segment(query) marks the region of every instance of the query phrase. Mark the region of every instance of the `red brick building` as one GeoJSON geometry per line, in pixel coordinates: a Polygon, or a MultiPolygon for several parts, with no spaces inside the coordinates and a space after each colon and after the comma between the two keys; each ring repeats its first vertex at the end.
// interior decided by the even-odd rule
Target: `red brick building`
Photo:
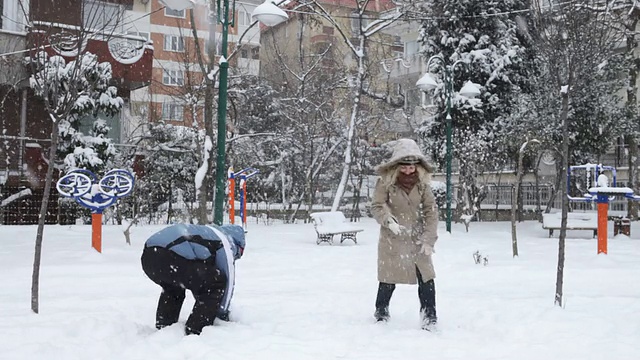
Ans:
{"type": "MultiPolygon", "coordinates": [[[[0,224],[36,223],[38,215],[47,167],[46,155],[49,148],[52,125],[42,103],[28,87],[28,73],[21,60],[33,53],[34,49],[43,49],[51,55],[61,55],[68,61],[73,60],[79,53],[90,52],[98,55],[99,62],[110,62],[113,74],[112,82],[127,105],[131,91],[150,85],[152,73],[153,49],[144,39],[130,35],[125,35],[118,31],[122,22],[126,22],[133,8],[134,0],[0,0],[4,6],[10,5],[12,9],[29,9],[27,18],[22,11],[14,12],[13,18],[3,18],[0,29],[0,107],[0,224]],[[9,197],[28,188],[33,194],[8,203],[9,197]],[[29,22],[33,27],[19,26],[29,22]],[[9,20],[12,24],[11,30],[7,24],[9,20]]],[[[50,204],[50,215],[47,219],[48,224],[57,222],[58,210],[57,193],[54,188],[50,204]]]]}

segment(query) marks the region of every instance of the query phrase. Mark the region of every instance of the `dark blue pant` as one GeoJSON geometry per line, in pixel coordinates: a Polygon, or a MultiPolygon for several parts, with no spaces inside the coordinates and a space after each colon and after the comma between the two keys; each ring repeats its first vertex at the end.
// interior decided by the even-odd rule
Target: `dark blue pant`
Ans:
{"type": "MultiPolygon", "coordinates": [[[[433,279],[425,282],[422,278],[420,271],[416,268],[416,274],[418,282],[418,294],[420,302],[420,309],[425,319],[435,322],[437,320],[436,307],[436,302],[435,283],[433,279]]],[[[379,286],[376,301],[376,309],[387,309],[389,306],[391,298],[396,286],[395,284],[379,282],[379,286]]]]}
{"type": "Polygon", "coordinates": [[[211,261],[195,260],[186,259],[169,250],[159,247],[145,247],[141,259],[143,270],[150,279],[162,287],[162,292],[159,299],[156,315],[156,325],[158,329],[177,323],[185,297],[185,289],[190,290],[194,296],[195,304],[185,326],[186,334],[200,334],[203,328],[213,324],[226,286],[227,278],[211,261]]]}

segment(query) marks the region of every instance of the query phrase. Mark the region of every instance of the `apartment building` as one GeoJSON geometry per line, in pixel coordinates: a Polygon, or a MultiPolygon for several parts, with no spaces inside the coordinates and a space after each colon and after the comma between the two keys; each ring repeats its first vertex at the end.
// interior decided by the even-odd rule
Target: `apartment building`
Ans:
{"type": "MultiPolygon", "coordinates": [[[[135,92],[132,99],[132,116],[134,120],[129,127],[129,134],[135,133],[145,121],[162,121],[176,125],[201,127],[203,114],[202,72],[198,58],[198,50],[205,64],[212,60],[215,64],[219,60],[222,31],[221,25],[208,18],[209,11],[207,3],[196,4],[193,25],[189,10],[176,11],[165,7],[157,0],[146,0],[143,11],[151,15],[137,21],[124,31],[128,34],[140,36],[148,39],[154,45],[154,54],[151,86],[135,92]],[[208,59],[209,49],[215,55],[215,59],[208,59]],[[193,33],[193,26],[197,32],[197,39],[193,33]]],[[[234,26],[229,28],[229,53],[234,50],[240,38],[245,33],[239,53],[230,60],[230,74],[248,74],[257,75],[259,68],[259,30],[257,26],[248,31],[251,21],[250,17],[253,10],[259,4],[259,0],[235,1],[234,26]]]]}
{"type": "MultiPolygon", "coordinates": [[[[299,14],[290,17],[288,21],[273,27],[263,28],[262,43],[261,76],[270,80],[275,86],[282,85],[298,84],[299,79],[282,70],[280,62],[286,62],[289,71],[302,74],[301,63],[308,69],[313,66],[319,67],[320,75],[314,77],[330,83],[339,79],[327,79],[336,74],[344,74],[343,78],[348,78],[357,71],[357,58],[345,41],[340,30],[356,48],[359,44],[359,35],[361,27],[365,27],[372,21],[380,18],[384,12],[395,7],[392,1],[371,1],[360,18],[356,2],[341,0],[321,0],[320,3],[336,22],[337,26],[317,15],[299,14]]],[[[360,136],[373,142],[382,141],[386,130],[378,120],[385,117],[383,107],[366,96],[362,96],[359,106],[360,110],[369,114],[371,118],[376,118],[376,123],[369,123],[359,126],[360,136]]],[[[380,61],[391,56],[398,50],[392,36],[381,32],[370,37],[366,44],[366,62],[376,64],[380,61]]],[[[336,87],[320,96],[330,98],[329,106],[333,109],[342,109],[343,113],[335,115],[348,120],[352,107],[339,102],[350,101],[352,95],[345,83],[340,87],[336,87]]],[[[369,65],[363,85],[366,90],[373,93],[385,91],[387,83],[381,73],[381,68],[369,65]]],[[[288,5],[295,6],[295,1],[288,5]]]]}
{"type": "MultiPolygon", "coordinates": [[[[84,0],[0,0],[2,12],[0,31],[0,156],[0,198],[4,199],[27,188],[32,195],[0,206],[0,223],[34,223],[37,219],[37,210],[42,199],[45,175],[49,165],[45,159],[50,145],[51,121],[41,100],[33,94],[28,85],[28,74],[21,61],[36,49],[44,49],[50,56],[58,55],[71,62],[81,53],[90,52],[98,56],[98,61],[111,63],[112,82],[118,89],[118,95],[128,102],[131,92],[150,84],[153,49],[141,37],[124,35],[120,30],[134,17],[142,15],[135,10],[140,0],[114,0],[106,1],[84,0]]],[[[104,118],[112,127],[111,137],[117,142],[120,136],[124,113],[118,116],[104,118]]],[[[55,221],[58,202],[52,199],[57,195],[55,191],[52,196],[49,222],[55,221]]],[[[87,119],[87,124],[92,123],[95,119],[87,119]]]]}

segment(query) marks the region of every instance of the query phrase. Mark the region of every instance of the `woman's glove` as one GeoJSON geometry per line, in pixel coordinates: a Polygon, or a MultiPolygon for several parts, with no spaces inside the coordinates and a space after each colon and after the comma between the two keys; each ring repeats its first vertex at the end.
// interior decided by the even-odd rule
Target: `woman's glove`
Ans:
{"type": "Polygon", "coordinates": [[[434,250],[434,249],[435,248],[430,245],[426,243],[423,243],[420,252],[426,255],[431,255],[436,252],[434,250]]]}
{"type": "Polygon", "coordinates": [[[434,247],[427,242],[423,240],[418,240],[420,241],[416,241],[416,245],[420,246],[419,254],[420,253],[427,255],[431,255],[434,253],[435,253],[434,247]]]}
{"type": "Polygon", "coordinates": [[[394,216],[390,216],[387,221],[387,226],[391,232],[392,232],[396,235],[399,235],[401,232],[403,227],[399,224],[397,220],[394,216]]]}

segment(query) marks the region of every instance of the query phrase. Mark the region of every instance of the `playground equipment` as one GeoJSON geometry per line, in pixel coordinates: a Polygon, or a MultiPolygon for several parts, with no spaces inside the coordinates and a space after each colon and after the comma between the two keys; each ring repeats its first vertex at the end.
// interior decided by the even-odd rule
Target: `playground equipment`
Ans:
{"type": "Polygon", "coordinates": [[[229,215],[231,224],[235,224],[235,187],[236,183],[235,179],[239,176],[240,180],[240,214],[242,226],[246,228],[246,221],[247,183],[246,185],[248,179],[258,174],[259,170],[250,167],[239,171],[240,172],[234,172],[231,166],[228,171],[229,185],[229,193],[228,197],[229,205],[229,215]]]}
{"type": "Polygon", "coordinates": [[[640,201],[640,196],[634,195],[633,190],[627,187],[616,187],[616,171],[615,167],[592,164],[586,164],[577,166],[570,166],[567,172],[567,195],[570,201],[596,202],[597,206],[597,233],[598,241],[597,254],[603,253],[607,254],[607,248],[608,202],[614,200],[616,196],[623,196],[628,199],[636,201],[640,201]],[[586,176],[583,190],[579,181],[572,182],[571,173],[578,169],[582,169],[586,170],[586,176]],[[572,184],[575,184],[575,189],[581,192],[586,191],[580,196],[571,196],[572,184]],[[604,172],[611,172],[613,181],[612,186],[609,183],[609,178],[604,172]]]}
{"type": "Polygon", "coordinates": [[[69,172],[58,180],[56,187],[59,193],[63,196],[73,198],[76,202],[92,211],[92,246],[96,251],[101,252],[102,216],[103,210],[112,205],[120,198],[128,195],[133,191],[134,185],[134,176],[128,171],[120,169],[115,169],[107,172],[101,180],[91,171],[83,169],[77,169],[69,172]]]}

